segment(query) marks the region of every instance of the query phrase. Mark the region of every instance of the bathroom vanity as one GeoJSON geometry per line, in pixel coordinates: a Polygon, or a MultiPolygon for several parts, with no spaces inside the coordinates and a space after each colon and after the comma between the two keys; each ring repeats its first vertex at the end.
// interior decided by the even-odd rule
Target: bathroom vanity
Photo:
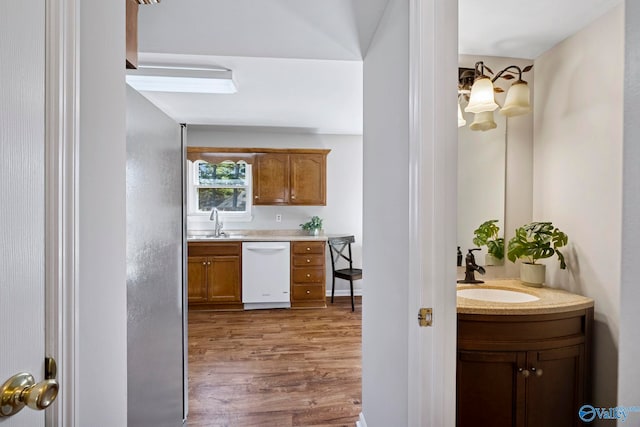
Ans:
{"type": "Polygon", "coordinates": [[[582,405],[590,403],[590,358],[592,343],[593,300],[557,289],[524,287],[518,280],[498,280],[479,285],[458,285],[457,389],[457,426],[526,427],[565,427],[582,425],[577,412],[582,405]]]}

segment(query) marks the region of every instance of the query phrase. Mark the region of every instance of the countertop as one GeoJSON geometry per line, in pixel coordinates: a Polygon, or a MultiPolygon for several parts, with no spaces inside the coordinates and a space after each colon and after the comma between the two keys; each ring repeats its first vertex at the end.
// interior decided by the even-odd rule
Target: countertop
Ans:
{"type": "Polygon", "coordinates": [[[457,290],[473,288],[487,288],[511,290],[526,293],[538,297],[538,301],[516,303],[492,302],[461,297],[457,297],[457,313],[462,314],[514,315],[558,313],[593,307],[594,303],[593,299],[578,295],[562,290],[548,287],[536,288],[525,286],[518,280],[489,280],[482,284],[457,284],[457,290]]]}
{"type": "Polygon", "coordinates": [[[187,242],[209,242],[232,241],[301,241],[318,241],[325,242],[330,237],[335,235],[320,234],[316,236],[308,234],[308,232],[301,230],[224,230],[225,236],[219,237],[214,237],[212,231],[208,230],[191,230],[187,232],[187,242]]]}

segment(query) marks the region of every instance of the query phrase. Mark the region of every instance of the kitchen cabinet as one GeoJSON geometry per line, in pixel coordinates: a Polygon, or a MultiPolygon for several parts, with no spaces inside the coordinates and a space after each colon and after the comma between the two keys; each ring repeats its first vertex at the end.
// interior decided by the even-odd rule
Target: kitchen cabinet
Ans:
{"type": "Polygon", "coordinates": [[[254,164],[253,181],[254,204],[259,205],[326,205],[326,158],[329,150],[290,150],[286,153],[278,152],[257,153],[254,164]]]}
{"type": "Polygon", "coordinates": [[[326,307],[326,291],[325,284],[326,280],[325,241],[293,241],[291,244],[291,308],[322,308],[326,307]]]}
{"type": "Polygon", "coordinates": [[[458,314],[457,391],[457,423],[459,427],[473,426],[512,427],[565,427],[582,425],[577,413],[581,406],[590,402],[589,369],[592,330],[593,307],[565,313],[530,315],[492,315],[458,314]]]}
{"type": "Polygon", "coordinates": [[[241,280],[241,242],[189,242],[188,247],[187,295],[190,309],[242,309],[241,280]]]}

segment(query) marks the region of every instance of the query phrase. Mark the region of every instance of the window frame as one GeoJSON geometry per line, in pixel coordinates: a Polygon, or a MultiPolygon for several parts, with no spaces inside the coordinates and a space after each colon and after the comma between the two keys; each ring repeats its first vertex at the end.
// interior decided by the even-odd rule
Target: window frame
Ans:
{"type": "Polygon", "coordinates": [[[247,185],[243,187],[229,187],[221,185],[198,185],[199,163],[211,163],[201,159],[195,160],[187,160],[187,216],[192,220],[199,222],[209,222],[210,211],[202,211],[198,209],[198,188],[243,188],[246,192],[246,208],[243,212],[235,211],[229,211],[219,210],[219,217],[221,221],[236,222],[247,222],[252,220],[253,196],[253,169],[251,163],[240,160],[236,162],[228,161],[236,164],[241,162],[245,164],[245,176],[247,185]]]}

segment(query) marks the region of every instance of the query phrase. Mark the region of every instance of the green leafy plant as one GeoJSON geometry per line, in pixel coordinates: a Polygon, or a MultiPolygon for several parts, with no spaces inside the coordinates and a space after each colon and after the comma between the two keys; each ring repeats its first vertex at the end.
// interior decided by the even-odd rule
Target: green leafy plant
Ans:
{"type": "Polygon", "coordinates": [[[504,259],[504,238],[498,236],[500,228],[496,224],[499,220],[488,220],[481,224],[474,232],[475,237],[472,239],[475,246],[487,246],[487,252],[494,257],[498,259],[504,259]]]}
{"type": "Polygon", "coordinates": [[[313,216],[310,221],[300,225],[302,229],[308,231],[316,230],[321,230],[322,228],[322,224],[323,220],[319,217],[317,216],[313,216]]]}
{"type": "Polygon", "coordinates": [[[560,263],[560,269],[566,269],[566,264],[564,256],[558,249],[568,244],[568,238],[566,234],[561,231],[550,222],[532,222],[516,229],[516,234],[508,243],[507,255],[509,260],[514,262],[519,258],[530,264],[535,264],[540,259],[548,258],[556,254],[560,263]]]}

